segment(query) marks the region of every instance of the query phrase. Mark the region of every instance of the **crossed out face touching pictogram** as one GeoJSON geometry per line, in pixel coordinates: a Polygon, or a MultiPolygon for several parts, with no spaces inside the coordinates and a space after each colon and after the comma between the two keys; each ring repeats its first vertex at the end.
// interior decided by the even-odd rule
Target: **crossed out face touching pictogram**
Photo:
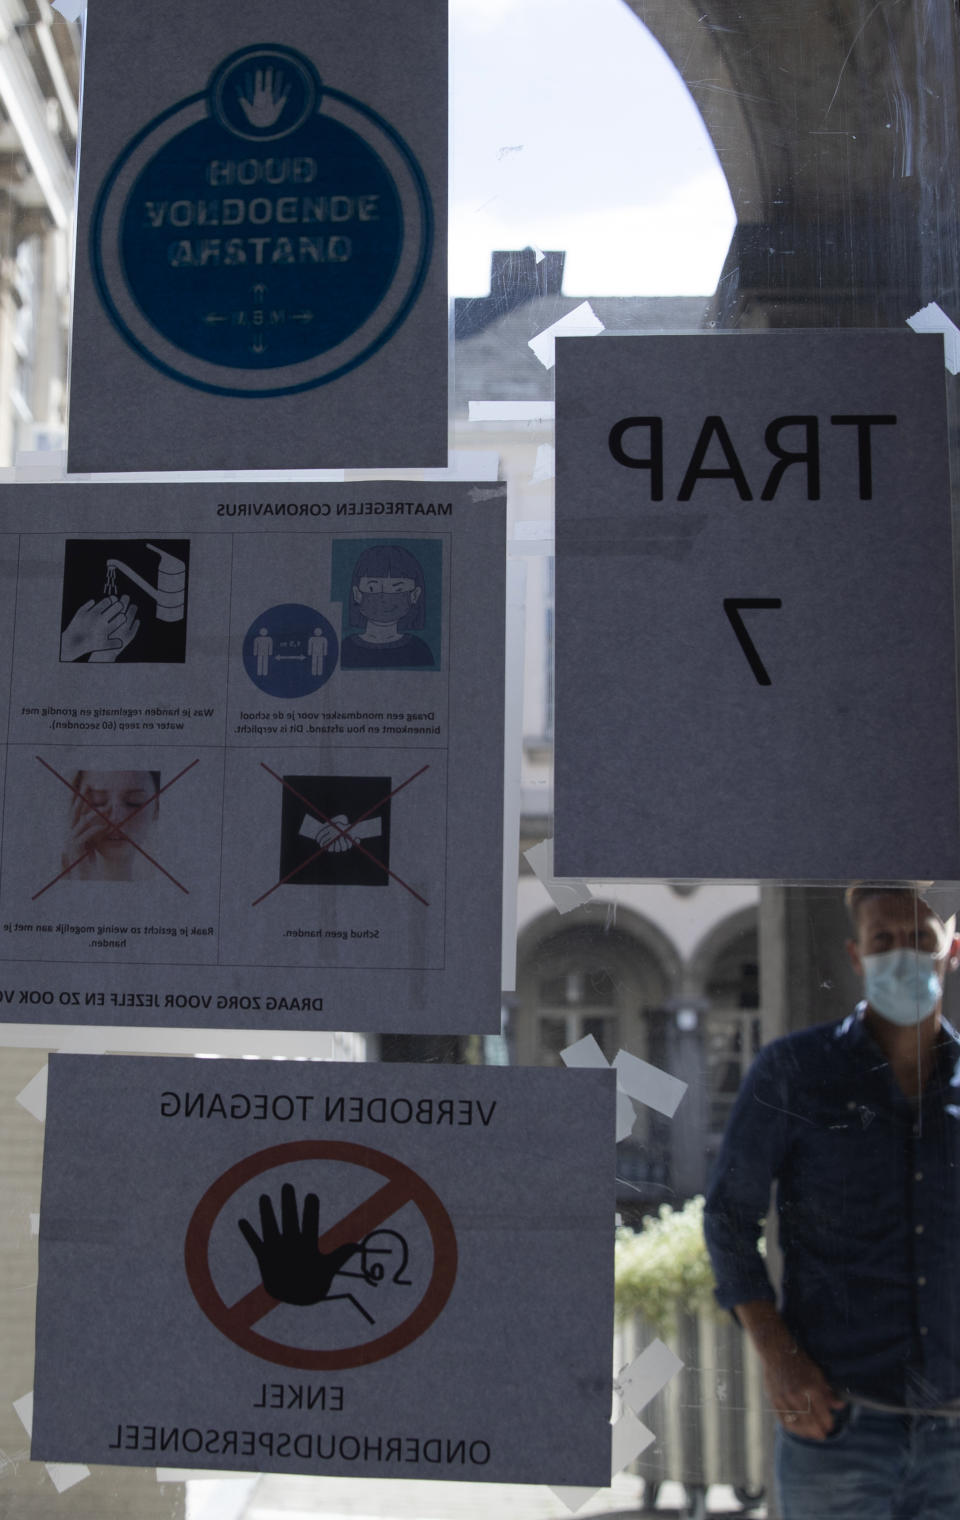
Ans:
{"type": "Polygon", "coordinates": [[[70,780],[38,755],[38,763],[65,786],[72,795],[68,817],[67,834],[61,854],[61,870],[31,897],[34,901],[63,879],[127,882],[140,879],[156,870],[186,895],[190,890],[170,873],[148,850],[159,818],[159,798],[200,762],[196,758],[161,786],[159,771],[137,770],[78,770],[70,780]]]}

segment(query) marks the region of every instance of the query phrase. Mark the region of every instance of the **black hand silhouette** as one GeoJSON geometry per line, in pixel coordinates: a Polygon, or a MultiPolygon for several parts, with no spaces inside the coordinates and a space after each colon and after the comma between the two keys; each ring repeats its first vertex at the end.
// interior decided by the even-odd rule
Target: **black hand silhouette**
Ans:
{"type": "Polygon", "coordinates": [[[316,1193],[307,1193],[304,1202],[302,1228],[299,1219],[295,1190],[292,1184],[286,1183],[281,1188],[281,1224],[279,1229],[270,1195],[261,1194],[259,1204],[262,1239],[246,1219],[238,1220],[240,1231],[257,1258],[265,1291],[280,1302],[298,1305],[313,1305],[327,1296],[334,1278],[348,1259],[361,1249],[357,1243],[345,1244],[326,1254],[318,1249],[319,1221],[319,1199],[316,1193]]]}

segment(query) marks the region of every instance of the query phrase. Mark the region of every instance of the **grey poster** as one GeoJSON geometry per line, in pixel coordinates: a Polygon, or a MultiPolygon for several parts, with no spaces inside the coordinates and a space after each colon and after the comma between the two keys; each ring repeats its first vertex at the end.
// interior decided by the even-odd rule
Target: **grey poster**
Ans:
{"type": "Polygon", "coordinates": [[[70,472],[426,466],[446,465],[447,360],[446,231],[447,62],[446,7],[438,0],[329,0],[307,8],[293,0],[239,0],[228,7],[162,0],[146,9],[123,0],[90,0],[86,23],[68,463],[70,472]]]}
{"type": "Polygon", "coordinates": [[[40,1222],[37,1345],[32,1458],[52,1461],[603,1486],[609,1483],[613,1258],[614,1073],[610,1071],[431,1067],[54,1055],[51,1059],[40,1222]]]}
{"type": "Polygon", "coordinates": [[[7,488],[2,543],[6,675],[0,682],[0,1020],[127,1025],[472,1032],[499,1029],[502,877],[505,497],[498,489],[379,481],[337,486],[85,484],[7,488]]]}
{"type": "Polygon", "coordinates": [[[818,880],[955,878],[960,872],[952,555],[942,339],[910,332],[819,332],[557,340],[556,802],[554,867],[561,876],[818,880]]]}

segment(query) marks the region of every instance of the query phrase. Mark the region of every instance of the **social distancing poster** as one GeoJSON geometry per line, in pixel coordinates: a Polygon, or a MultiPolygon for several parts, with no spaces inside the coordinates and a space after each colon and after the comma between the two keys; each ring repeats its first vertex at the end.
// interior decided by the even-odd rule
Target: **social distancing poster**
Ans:
{"type": "Polygon", "coordinates": [[[307,8],[295,0],[239,0],[227,7],[158,0],[147,14],[123,0],[90,0],[86,26],[68,467],[72,472],[446,465],[447,322],[445,232],[447,113],[446,7],[437,0],[331,0],[307,8]]]}
{"type": "Polygon", "coordinates": [[[54,1461],[603,1486],[610,1480],[614,1085],[613,1071],[69,1056],[51,1057],[42,1197],[33,1458],[54,1461]]]}
{"type": "Polygon", "coordinates": [[[558,339],[557,350],[556,785],[554,863],[560,876],[819,880],[952,879],[960,875],[952,558],[942,338],[903,332],[814,332],[558,339]]]}
{"type": "Polygon", "coordinates": [[[503,743],[504,499],[495,489],[476,502],[470,486],[377,482],[344,486],[37,486],[8,491],[3,538],[1,623],[7,670],[0,687],[2,834],[0,838],[0,1017],[13,1021],[467,1032],[499,1027],[503,743]]]}

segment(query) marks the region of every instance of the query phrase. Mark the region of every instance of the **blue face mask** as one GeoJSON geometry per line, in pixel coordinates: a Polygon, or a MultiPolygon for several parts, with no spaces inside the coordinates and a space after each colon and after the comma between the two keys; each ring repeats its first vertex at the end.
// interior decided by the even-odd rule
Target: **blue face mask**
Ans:
{"type": "Polygon", "coordinates": [[[941,997],[942,988],[934,954],[904,948],[862,957],[865,996],[870,1007],[889,1021],[902,1026],[916,1025],[932,1013],[941,997]]]}

